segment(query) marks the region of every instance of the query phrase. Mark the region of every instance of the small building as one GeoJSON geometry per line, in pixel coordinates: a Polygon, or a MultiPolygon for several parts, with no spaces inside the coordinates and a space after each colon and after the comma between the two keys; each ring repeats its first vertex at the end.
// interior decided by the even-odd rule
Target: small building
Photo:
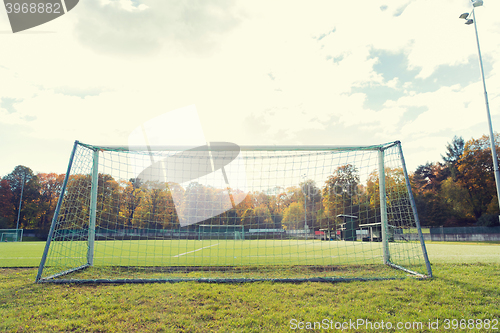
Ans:
{"type": "Polygon", "coordinates": [[[320,237],[320,239],[326,241],[335,240],[335,228],[333,227],[331,228],[325,228],[319,229],[319,231],[318,233],[320,237]]]}
{"type": "Polygon", "coordinates": [[[341,218],[343,222],[339,224],[339,228],[336,230],[340,231],[340,237],[342,240],[349,241],[356,241],[357,239],[356,233],[357,225],[357,221],[358,217],[350,215],[340,214],[336,218],[341,218]]]}
{"type": "MultiPolygon", "coordinates": [[[[367,234],[366,232],[362,233],[362,241],[381,242],[382,240],[382,227],[381,222],[377,222],[379,223],[374,223],[359,225],[360,230],[367,230],[367,234]]],[[[395,227],[391,225],[388,225],[388,241],[390,242],[394,242],[394,232],[395,227]]]]}

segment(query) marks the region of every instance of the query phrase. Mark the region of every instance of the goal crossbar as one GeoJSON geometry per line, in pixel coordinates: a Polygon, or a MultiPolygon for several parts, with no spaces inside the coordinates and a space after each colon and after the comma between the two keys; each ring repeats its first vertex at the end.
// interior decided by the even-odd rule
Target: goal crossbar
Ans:
{"type": "MultiPolygon", "coordinates": [[[[387,143],[375,145],[295,145],[237,145],[241,151],[344,151],[367,150],[384,150],[400,144],[400,141],[395,141],[387,143]]],[[[211,149],[208,145],[200,146],[176,145],[148,145],[147,149],[151,151],[184,151],[188,150],[195,151],[207,151],[211,149]]],[[[100,146],[85,144],[77,141],[77,143],[91,149],[115,151],[137,151],[144,150],[145,146],[133,146],[105,145],[100,146]]]]}

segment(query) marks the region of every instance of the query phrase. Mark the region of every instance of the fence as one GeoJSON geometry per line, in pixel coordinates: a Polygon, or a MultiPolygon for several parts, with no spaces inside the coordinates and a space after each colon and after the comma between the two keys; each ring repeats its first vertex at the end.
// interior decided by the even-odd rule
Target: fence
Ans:
{"type": "Polygon", "coordinates": [[[437,228],[430,228],[430,239],[433,241],[500,241],[500,227],[441,227],[437,228]]]}

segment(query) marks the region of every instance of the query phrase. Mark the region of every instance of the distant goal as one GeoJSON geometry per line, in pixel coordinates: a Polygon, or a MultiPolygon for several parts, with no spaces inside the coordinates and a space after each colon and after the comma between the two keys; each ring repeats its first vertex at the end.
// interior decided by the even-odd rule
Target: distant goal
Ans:
{"type": "Polygon", "coordinates": [[[0,242],[22,242],[23,236],[23,229],[0,229],[0,242]]]}
{"type": "Polygon", "coordinates": [[[114,147],[90,145],[76,141],[72,150],[66,175],[36,279],[37,282],[66,283],[112,283],[196,281],[208,282],[283,281],[330,281],[390,279],[408,276],[427,277],[432,275],[404,161],[400,141],[370,146],[239,146],[228,143],[213,143],[198,147],[114,147]]]}

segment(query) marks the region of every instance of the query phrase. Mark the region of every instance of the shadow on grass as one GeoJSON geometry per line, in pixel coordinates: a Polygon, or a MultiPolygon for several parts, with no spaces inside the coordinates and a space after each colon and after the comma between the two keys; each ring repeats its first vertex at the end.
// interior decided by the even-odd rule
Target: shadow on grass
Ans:
{"type": "Polygon", "coordinates": [[[433,279],[441,280],[447,284],[456,286],[464,289],[471,293],[475,293],[479,292],[483,294],[492,297],[500,298],[500,289],[498,286],[498,281],[500,281],[500,265],[496,264],[485,264],[481,263],[469,264],[464,263],[451,266],[447,264],[443,265],[439,264],[432,265],[436,270],[433,279]],[[452,268],[458,268],[457,272],[452,268]],[[481,278],[481,281],[476,280],[481,278]]]}

